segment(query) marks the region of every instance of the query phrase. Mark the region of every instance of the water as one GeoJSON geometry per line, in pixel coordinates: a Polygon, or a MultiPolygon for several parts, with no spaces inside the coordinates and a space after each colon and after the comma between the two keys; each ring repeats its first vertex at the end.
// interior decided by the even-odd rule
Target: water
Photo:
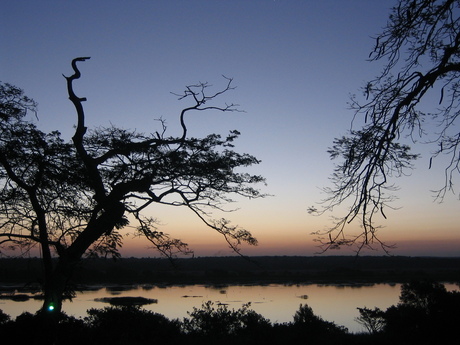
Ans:
{"type": "MultiPolygon", "coordinates": [[[[301,304],[308,304],[316,315],[320,316],[327,321],[331,321],[348,328],[350,332],[360,332],[365,330],[354,320],[359,315],[357,307],[378,307],[384,310],[399,301],[400,284],[378,284],[361,286],[323,285],[288,285],[272,284],[247,286],[238,285],[220,286],[191,285],[162,287],[154,286],[136,286],[129,290],[102,288],[78,293],[72,302],[68,301],[64,302],[63,309],[67,314],[79,317],[86,317],[86,310],[93,308],[102,308],[110,304],[94,301],[99,298],[119,296],[144,297],[158,300],[156,304],[145,305],[144,308],[161,314],[171,319],[187,317],[187,312],[209,300],[219,303],[226,303],[230,309],[238,309],[244,304],[250,302],[251,308],[273,322],[283,323],[293,321],[293,316],[301,304]]],[[[31,299],[25,302],[16,302],[9,300],[0,300],[0,309],[13,318],[25,311],[34,312],[40,308],[42,302],[31,299]]],[[[447,290],[458,289],[455,285],[446,284],[447,290]]]]}

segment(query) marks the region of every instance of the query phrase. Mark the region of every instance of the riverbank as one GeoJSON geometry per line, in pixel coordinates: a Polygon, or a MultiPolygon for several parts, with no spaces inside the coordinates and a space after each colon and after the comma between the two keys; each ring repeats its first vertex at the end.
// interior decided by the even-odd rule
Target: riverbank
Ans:
{"type": "MultiPolygon", "coordinates": [[[[413,280],[429,280],[456,283],[460,283],[460,258],[440,257],[368,256],[359,257],[351,256],[319,256],[311,257],[289,256],[268,256],[264,257],[220,257],[186,258],[177,259],[173,262],[162,258],[124,258],[116,260],[108,259],[86,259],[82,260],[74,275],[74,282],[80,284],[231,284],[309,283],[322,284],[404,283],[413,280]]],[[[32,284],[39,283],[41,279],[41,261],[37,258],[24,258],[8,259],[2,258],[0,262],[0,284],[32,284]]]]}

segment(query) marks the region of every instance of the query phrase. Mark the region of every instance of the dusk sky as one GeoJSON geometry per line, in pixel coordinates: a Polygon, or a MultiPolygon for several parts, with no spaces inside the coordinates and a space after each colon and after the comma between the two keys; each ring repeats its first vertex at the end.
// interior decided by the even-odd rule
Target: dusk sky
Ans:
{"type": "MultiPolygon", "coordinates": [[[[64,75],[72,75],[70,63],[74,57],[91,56],[90,60],[79,64],[83,77],[74,83],[77,95],[88,99],[84,104],[88,125],[92,127],[113,125],[149,133],[161,130],[158,117],[167,120],[169,135],[180,134],[178,119],[180,110],[190,105],[187,100],[179,101],[171,92],[181,93],[186,85],[208,81],[217,90],[225,86],[223,75],[234,78],[235,89],[216,100],[216,105],[236,102],[245,113],[196,113],[188,117],[189,134],[196,137],[212,133],[226,134],[235,128],[242,133],[235,150],[252,154],[263,162],[247,171],[265,176],[268,184],[259,188],[271,196],[263,199],[241,200],[227,207],[238,211],[222,215],[252,232],[259,241],[258,247],[243,247],[243,253],[249,255],[314,255],[318,250],[311,232],[331,226],[330,216],[343,216],[343,210],[338,209],[319,217],[308,214],[307,209],[324,198],[320,188],[328,186],[333,164],[326,151],[335,137],[347,134],[353,114],[346,106],[350,96],[380,71],[381,65],[366,60],[374,44],[373,38],[381,31],[396,0],[244,0],[92,1],[3,0],[0,15],[0,80],[20,87],[39,103],[37,125],[45,131],[59,129],[66,140],[70,140],[76,119],[74,110],[67,96],[64,75]]],[[[443,164],[438,160],[432,169],[428,170],[431,146],[415,145],[413,151],[422,154],[410,176],[393,180],[400,188],[393,206],[400,209],[387,212],[388,220],[381,220],[380,239],[398,246],[390,253],[398,255],[460,256],[459,206],[458,195],[448,194],[443,203],[435,202],[431,191],[443,185],[443,164]]],[[[147,211],[162,221],[161,230],[188,243],[197,256],[232,255],[223,238],[208,228],[187,209],[153,206],[147,211]]],[[[131,240],[127,235],[122,252],[124,256],[156,256],[145,240],[131,240]]],[[[352,250],[343,249],[326,254],[353,254],[352,250]]],[[[358,224],[350,224],[348,232],[359,231],[358,224]]],[[[385,254],[380,250],[362,254],[385,254]]]]}

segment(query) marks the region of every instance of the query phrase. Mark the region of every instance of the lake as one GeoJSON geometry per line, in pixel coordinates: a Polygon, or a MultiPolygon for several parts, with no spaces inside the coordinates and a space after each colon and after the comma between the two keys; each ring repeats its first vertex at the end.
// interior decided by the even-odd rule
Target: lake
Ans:
{"type": "MultiPolygon", "coordinates": [[[[86,310],[92,308],[102,308],[110,304],[94,300],[106,297],[139,296],[158,300],[155,304],[144,305],[144,308],[164,315],[169,318],[179,318],[188,317],[187,312],[207,301],[227,304],[230,309],[237,309],[246,303],[251,302],[251,308],[273,322],[283,323],[293,321],[293,316],[301,304],[308,304],[316,315],[320,316],[327,321],[331,321],[348,328],[350,332],[360,332],[365,330],[354,319],[359,315],[357,307],[377,307],[385,309],[398,302],[401,284],[338,285],[299,284],[293,285],[271,284],[269,285],[234,285],[210,286],[204,285],[162,286],[134,286],[129,288],[105,287],[95,288],[89,291],[78,292],[72,302],[68,301],[64,302],[63,310],[69,315],[79,316],[86,316],[86,310]]],[[[0,301],[0,309],[13,318],[25,311],[33,313],[40,308],[42,301],[31,299],[22,303],[5,299],[0,301]]],[[[453,284],[446,284],[447,290],[459,290],[458,286],[453,284]]]]}

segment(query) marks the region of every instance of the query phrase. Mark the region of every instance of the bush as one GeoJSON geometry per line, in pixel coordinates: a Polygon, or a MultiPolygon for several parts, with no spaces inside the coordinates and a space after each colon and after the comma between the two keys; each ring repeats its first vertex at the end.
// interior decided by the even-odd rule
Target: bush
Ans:
{"type": "Polygon", "coordinates": [[[10,316],[4,313],[3,310],[0,309],[0,326],[3,325],[10,320],[10,316]]]}
{"type": "Polygon", "coordinates": [[[3,339],[15,339],[13,344],[20,345],[40,345],[44,344],[69,345],[73,345],[88,344],[89,337],[85,331],[85,327],[84,322],[80,319],[68,316],[64,313],[59,314],[58,319],[51,320],[38,313],[36,314],[25,312],[18,316],[14,321],[10,320],[2,324],[1,333],[3,339]]]}
{"type": "Polygon", "coordinates": [[[202,304],[201,309],[194,307],[192,312],[188,312],[190,318],[184,318],[183,323],[183,331],[187,334],[213,337],[217,336],[219,337],[224,336],[239,335],[243,333],[255,332],[260,329],[270,327],[270,322],[262,316],[249,308],[251,303],[244,304],[239,310],[229,310],[227,305],[218,304],[216,309],[213,302],[209,301],[202,304]]]}
{"type": "Polygon", "coordinates": [[[301,304],[298,311],[297,310],[294,316],[294,327],[302,332],[311,336],[321,336],[328,335],[326,336],[337,335],[343,335],[348,332],[347,328],[337,325],[333,322],[323,320],[322,318],[314,314],[312,308],[307,305],[308,304],[303,305],[301,304]]]}
{"type": "Polygon", "coordinates": [[[85,318],[85,322],[90,331],[92,338],[98,343],[115,345],[120,344],[152,344],[156,343],[167,344],[177,344],[177,338],[180,337],[180,324],[178,320],[170,320],[163,315],[142,309],[138,306],[117,306],[115,307],[107,307],[103,309],[91,309],[87,311],[89,316],[85,318]]]}
{"type": "Polygon", "coordinates": [[[410,340],[414,343],[422,344],[441,343],[457,336],[457,328],[460,323],[460,293],[455,291],[448,292],[443,284],[428,282],[414,282],[402,285],[400,300],[397,306],[390,307],[386,312],[386,324],[385,331],[391,335],[410,340]]]}
{"type": "Polygon", "coordinates": [[[386,324],[385,312],[378,308],[370,309],[365,307],[363,308],[356,308],[359,310],[360,316],[355,319],[360,324],[364,326],[369,333],[374,334],[380,333],[383,331],[386,324]]]}
{"type": "Polygon", "coordinates": [[[456,291],[448,292],[443,284],[423,281],[403,284],[401,288],[400,301],[396,306],[391,306],[385,311],[378,309],[359,308],[360,314],[358,321],[368,328],[370,332],[377,334],[391,342],[397,342],[405,344],[432,344],[445,343],[457,336],[457,328],[460,323],[460,293],[456,291]]]}

